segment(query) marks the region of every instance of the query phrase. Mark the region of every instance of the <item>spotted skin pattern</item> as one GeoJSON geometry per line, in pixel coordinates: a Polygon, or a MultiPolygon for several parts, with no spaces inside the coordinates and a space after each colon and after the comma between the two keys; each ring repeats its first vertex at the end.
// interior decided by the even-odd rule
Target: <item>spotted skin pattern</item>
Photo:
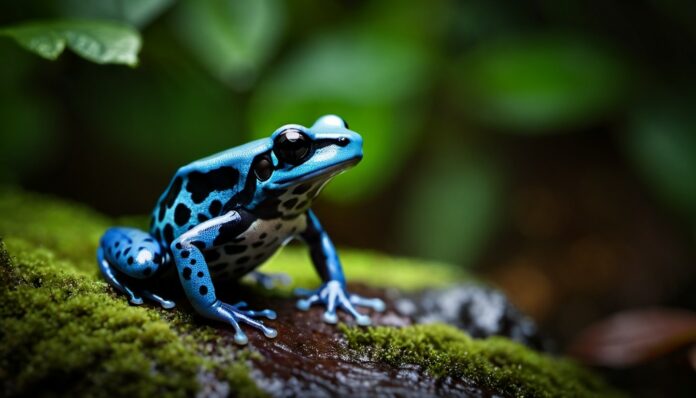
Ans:
{"type": "Polygon", "coordinates": [[[324,322],[337,323],[336,310],[342,309],[355,318],[358,324],[367,325],[371,319],[355,310],[358,305],[381,311],[384,307],[382,300],[364,298],[347,292],[345,279],[335,247],[310,208],[313,201],[331,178],[359,162],[362,157],[362,138],[337,116],[327,114],[309,128],[298,125],[286,125],[277,130],[268,138],[257,140],[188,164],[177,171],[153,210],[149,232],[123,227],[111,227],[101,238],[97,254],[98,265],[105,279],[118,290],[127,295],[131,304],[142,304],[144,299],[156,302],[165,308],[174,308],[174,303],[151,292],[146,288],[166,279],[160,277],[175,268],[188,300],[196,311],[203,316],[230,324],[235,330],[235,341],[241,345],[247,343],[247,337],[240,325],[244,324],[260,330],[268,338],[276,337],[277,332],[257,318],[275,319],[276,315],[272,310],[255,311],[246,309],[246,303],[229,304],[218,300],[215,289],[231,286],[225,282],[251,274],[269,281],[254,270],[292,239],[302,239],[309,247],[312,261],[323,282],[320,288],[313,290],[298,289],[298,309],[305,310],[315,304],[325,305],[324,322]]]}

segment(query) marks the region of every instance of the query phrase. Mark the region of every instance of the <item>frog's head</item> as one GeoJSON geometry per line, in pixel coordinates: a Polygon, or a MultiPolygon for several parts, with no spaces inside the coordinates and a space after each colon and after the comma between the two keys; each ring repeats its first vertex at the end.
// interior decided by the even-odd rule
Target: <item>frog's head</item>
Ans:
{"type": "Polygon", "coordinates": [[[327,115],[320,118],[309,128],[294,124],[282,126],[274,132],[270,138],[272,142],[272,149],[265,160],[255,162],[254,172],[257,179],[255,203],[266,202],[277,193],[284,205],[294,212],[304,211],[323,186],[333,177],[358,163],[362,158],[362,137],[349,129],[347,123],[340,117],[333,115],[327,115]],[[294,202],[295,206],[288,206],[294,202]]]}

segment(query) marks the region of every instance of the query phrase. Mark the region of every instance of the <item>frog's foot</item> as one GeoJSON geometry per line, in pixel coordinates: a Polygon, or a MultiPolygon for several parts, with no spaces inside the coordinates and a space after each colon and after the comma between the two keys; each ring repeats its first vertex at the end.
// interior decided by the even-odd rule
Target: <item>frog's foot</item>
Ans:
{"type": "Polygon", "coordinates": [[[377,298],[371,299],[366,298],[353,294],[349,294],[339,281],[329,281],[316,290],[296,289],[294,294],[305,297],[297,301],[297,307],[301,310],[308,310],[313,304],[320,303],[326,306],[326,310],[323,315],[323,320],[328,323],[335,324],[338,320],[336,311],[339,307],[353,316],[358,324],[364,326],[372,324],[370,318],[366,315],[359,313],[354,306],[361,306],[371,308],[376,311],[380,312],[385,309],[385,305],[383,301],[377,298]]]}
{"type": "Polygon", "coordinates": [[[292,281],[289,275],[282,273],[270,273],[268,274],[256,271],[249,273],[248,276],[249,278],[256,283],[269,290],[281,286],[288,286],[292,281]]]}
{"type": "Polygon", "coordinates": [[[127,295],[129,299],[129,303],[133,305],[142,305],[144,302],[143,298],[158,303],[162,308],[167,309],[171,309],[175,307],[175,303],[171,300],[167,300],[158,295],[154,294],[147,290],[143,290],[135,291],[131,289],[124,285],[122,285],[124,290],[127,295]]]}
{"type": "Polygon", "coordinates": [[[264,317],[271,320],[276,319],[276,312],[267,309],[259,311],[247,310],[242,310],[247,304],[243,302],[231,305],[217,300],[213,305],[206,310],[201,312],[206,317],[228,323],[235,329],[234,342],[241,345],[247,344],[248,338],[241,328],[240,323],[246,324],[262,331],[265,336],[269,338],[275,338],[277,335],[277,331],[264,325],[262,321],[252,319],[258,317],[264,317]]]}

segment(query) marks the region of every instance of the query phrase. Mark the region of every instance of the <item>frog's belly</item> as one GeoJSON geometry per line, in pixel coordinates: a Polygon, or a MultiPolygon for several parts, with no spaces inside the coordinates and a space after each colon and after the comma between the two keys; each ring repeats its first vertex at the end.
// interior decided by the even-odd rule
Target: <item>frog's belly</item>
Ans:
{"type": "Polygon", "coordinates": [[[237,279],[248,273],[269,259],[276,251],[287,243],[298,234],[306,229],[306,218],[304,214],[290,220],[275,219],[269,220],[258,219],[251,224],[248,229],[231,241],[215,248],[206,250],[205,257],[213,279],[237,279]]]}

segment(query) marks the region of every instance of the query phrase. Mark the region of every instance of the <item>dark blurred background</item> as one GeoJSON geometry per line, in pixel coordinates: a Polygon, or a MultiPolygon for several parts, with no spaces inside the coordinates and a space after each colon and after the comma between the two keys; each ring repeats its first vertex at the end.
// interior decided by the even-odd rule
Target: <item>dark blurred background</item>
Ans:
{"type": "Polygon", "coordinates": [[[587,325],[616,311],[655,305],[696,309],[696,3],[688,1],[605,1],[490,0],[415,2],[391,1],[277,1],[72,0],[66,1],[4,1],[0,7],[0,28],[33,20],[75,18],[120,22],[140,31],[143,45],[137,67],[95,64],[68,51],[52,63],[23,49],[9,38],[0,38],[0,182],[79,201],[112,216],[148,213],[179,165],[268,134],[284,123],[310,124],[323,113],[341,114],[365,139],[365,161],[330,184],[316,207],[321,219],[338,245],[441,260],[485,277],[505,291],[516,305],[532,316],[563,346],[587,325]]]}

